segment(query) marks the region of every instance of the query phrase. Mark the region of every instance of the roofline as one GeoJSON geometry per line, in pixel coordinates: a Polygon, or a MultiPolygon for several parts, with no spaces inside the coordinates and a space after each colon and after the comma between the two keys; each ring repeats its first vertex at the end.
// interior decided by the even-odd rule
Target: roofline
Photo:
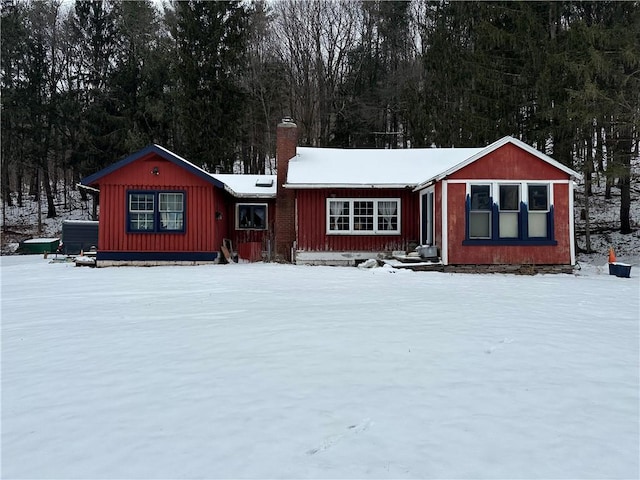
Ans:
{"type": "Polygon", "coordinates": [[[236,198],[247,198],[268,199],[272,199],[276,198],[276,193],[259,193],[255,194],[249,193],[240,193],[236,192],[226,184],[224,184],[224,188],[226,192],[227,192],[231,195],[236,198]]]}
{"type": "Polygon", "coordinates": [[[579,173],[564,165],[529,145],[516,138],[510,136],[506,136],[491,144],[476,154],[468,158],[438,175],[419,183],[413,191],[421,190],[430,184],[441,180],[447,177],[453,173],[463,168],[503,146],[510,143],[520,148],[569,175],[573,180],[581,177],[579,173]]]}
{"type": "Polygon", "coordinates": [[[416,186],[416,183],[390,184],[374,184],[370,183],[358,184],[327,184],[291,183],[285,183],[281,187],[291,189],[315,189],[338,188],[352,188],[375,189],[399,189],[412,188],[416,186]]]}
{"type": "Polygon", "coordinates": [[[220,188],[224,188],[224,184],[215,178],[208,172],[172,152],[167,149],[156,144],[152,144],[95,173],[81,179],[80,183],[87,186],[98,184],[100,179],[135,161],[152,153],[154,153],[163,158],[187,170],[191,173],[220,188]]]}

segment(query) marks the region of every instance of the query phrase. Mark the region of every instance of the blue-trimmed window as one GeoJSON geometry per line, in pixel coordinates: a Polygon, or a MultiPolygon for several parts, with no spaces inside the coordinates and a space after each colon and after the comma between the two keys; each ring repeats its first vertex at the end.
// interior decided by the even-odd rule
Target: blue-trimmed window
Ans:
{"type": "Polygon", "coordinates": [[[180,233],[185,231],[185,196],[184,192],[166,192],[145,191],[141,192],[127,192],[127,231],[136,233],[173,232],[180,233]]]}
{"type": "Polygon", "coordinates": [[[474,183],[468,185],[466,204],[466,233],[463,245],[557,245],[554,236],[554,214],[550,191],[550,184],[521,182],[495,183],[474,183]]]}

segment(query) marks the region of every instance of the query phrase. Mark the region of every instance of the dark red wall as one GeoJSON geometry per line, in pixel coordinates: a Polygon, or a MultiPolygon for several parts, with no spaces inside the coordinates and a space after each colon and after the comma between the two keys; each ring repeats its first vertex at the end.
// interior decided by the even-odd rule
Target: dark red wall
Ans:
{"type": "Polygon", "coordinates": [[[226,216],[228,219],[229,232],[226,238],[230,238],[233,242],[234,249],[240,254],[240,258],[254,261],[258,260],[262,251],[266,251],[271,247],[272,253],[275,247],[274,242],[275,221],[276,215],[275,199],[240,199],[227,196],[227,205],[226,216]],[[236,229],[235,209],[238,203],[264,204],[265,202],[268,206],[268,230],[240,230],[236,229]]]}
{"type": "Polygon", "coordinates": [[[226,208],[222,191],[203,179],[172,163],[154,154],[150,154],[107,175],[100,180],[99,250],[106,251],[150,252],[205,252],[218,251],[226,234],[226,221],[215,221],[215,211],[224,212],[226,208]],[[127,192],[132,190],[173,190],[185,192],[186,212],[186,231],[182,233],[126,233],[127,192]],[[151,173],[154,167],[158,167],[159,174],[155,175],[151,173]]]}
{"type": "MultiPolygon", "coordinates": [[[[571,264],[570,239],[569,184],[551,184],[553,195],[555,239],[558,245],[496,245],[486,246],[464,245],[466,221],[465,213],[466,187],[465,183],[448,183],[447,189],[448,233],[448,263],[453,265],[476,264],[571,264]]],[[[448,179],[477,180],[569,180],[569,175],[512,144],[508,144],[451,175],[448,179]]],[[[436,212],[439,216],[442,202],[442,183],[436,185],[436,212]]],[[[442,244],[442,224],[439,220],[436,224],[436,237],[440,247],[442,244]]]]}
{"type": "Polygon", "coordinates": [[[297,249],[308,251],[382,251],[405,250],[410,242],[419,242],[419,196],[407,189],[309,189],[296,191],[297,211],[298,239],[297,249]],[[333,195],[336,198],[401,198],[401,234],[397,235],[326,235],[326,200],[333,195]]]}

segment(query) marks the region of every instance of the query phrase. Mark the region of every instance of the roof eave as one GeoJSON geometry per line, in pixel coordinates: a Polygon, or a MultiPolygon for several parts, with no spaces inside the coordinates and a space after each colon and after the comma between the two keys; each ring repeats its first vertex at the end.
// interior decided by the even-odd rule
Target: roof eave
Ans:
{"type": "Polygon", "coordinates": [[[171,162],[183,168],[197,176],[219,188],[224,188],[224,184],[215,178],[209,173],[163,147],[155,144],[152,144],[120,160],[93,174],[81,179],[80,183],[86,186],[99,185],[99,180],[104,177],[131,163],[152,153],[156,154],[162,158],[171,162]]]}
{"type": "Polygon", "coordinates": [[[319,184],[311,183],[286,183],[281,186],[288,189],[318,189],[341,188],[347,188],[352,189],[356,188],[365,189],[399,189],[412,188],[417,185],[414,183],[388,184],[366,183],[358,184],[344,183],[346,184],[330,183],[317,183],[319,184]]]}

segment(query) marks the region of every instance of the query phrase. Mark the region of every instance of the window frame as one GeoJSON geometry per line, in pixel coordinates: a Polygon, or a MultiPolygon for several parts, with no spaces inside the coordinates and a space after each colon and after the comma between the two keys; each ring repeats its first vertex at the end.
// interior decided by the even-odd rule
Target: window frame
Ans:
{"type": "Polygon", "coordinates": [[[462,245],[474,245],[478,246],[487,245],[557,245],[554,229],[553,182],[537,181],[517,181],[512,180],[496,181],[466,181],[465,223],[465,237],[462,245]],[[491,213],[490,238],[470,237],[470,214],[476,210],[471,209],[472,204],[471,189],[475,185],[483,186],[490,185],[491,213]],[[546,210],[532,210],[534,214],[546,215],[547,232],[545,236],[530,236],[529,231],[529,216],[532,212],[529,208],[529,187],[542,186],[546,187],[547,195],[546,210]],[[507,210],[501,208],[501,186],[518,186],[519,194],[519,210],[507,210]],[[500,230],[501,213],[517,213],[517,237],[502,237],[500,230]]]}
{"type": "Polygon", "coordinates": [[[268,203],[245,202],[240,203],[236,203],[235,210],[235,224],[236,230],[248,231],[252,230],[259,231],[263,231],[268,230],[268,203]],[[246,227],[240,226],[240,207],[251,207],[251,212],[256,207],[260,207],[264,208],[264,228],[257,228],[252,226],[246,227]]]}
{"type": "Polygon", "coordinates": [[[356,197],[346,198],[338,198],[328,197],[326,200],[326,234],[329,235],[377,236],[388,235],[401,235],[401,200],[399,197],[381,198],[360,198],[356,197]],[[373,215],[356,215],[355,206],[356,202],[360,203],[373,202],[373,215]],[[367,230],[356,228],[355,217],[372,218],[373,228],[367,230]],[[348,228],[341,230],[332,230],[331,227],[336,217],[347,217],[348,221],[348,228]],[[332,214],[331,207],[331,202],[342,202],[347,204],[348,209],[348,213],[332,214]],[[395,202],[396,205],[395,214],[391,215],[384,215],[381,211],[381,204],[385,202],[395,202]],[[386,221],[387,216],[391,218],[395,218],[397,223],[397,228],[392,230],[386,229],[381,229],[380,225],[386,221]]]}
{"type": "Polygon", "coordinates": [[[527,204],[528,214],[526,219],[527,225],[527,230],[528,238],[535,239],[547,239],[549,236],[549,215],[552,210],[550,184],[538,182],[527,183],[527,204]],[[539,209],[539,208],[531,209],[531,194],[530,189],[533,187],[546,187],[546,208],[539,209]],[[530,219],[532,215],[537,216],[545,216],[546,222],[546,234],[543,236],[532,236],[530,233],[530,219]]]}
{"type": "Polygon", "coordinates": [[[515,239],[520,239],[522,236],[522,228],[521,230],[522,218],[521,213],[523,200],[522,183],[499,182],[497,185],[497,206],[498,237],[500,240],[515,239]],[[502,191],[503,187],[513,187],[517,188],[517,204],[515,209],[503,207],[503,193],[502,191]],[[507,215],[512,216],[514,213],[516,216],[516,236],[503,236],[502,231],[502,221],[507,215]]]}
{"type": "Polygon", "coordinates": [[[126,193],[126,216],[125,220],[126,224],[126,233],[135,234],[184,234],[186,230],[187,195],[185,190],[128,190],[126,193]],[[182,196],[182,211],[161,212],[160,207],[160,194],[178,194],[182,196]],[[132,214],[137,214],[140,213],[153,214],[153,229],[140,229],[132,228],[132,214]],[[142,211],[136,210],[131,210],[131,203],[133,195],[141,195],[152,196],[153,200],[153,210],[146,210],[142,211]],[[182,213],[182,224],[180,229],[174,229],[162,228],[162,222],[161,221],[162,213],[182,213]]]}
{"type": "Polygon", "coordinates": [[[490,240],[492,237],[493,215],[492,208],[493,203],[492,188],[491,183],[474,183],[469,185],[468,189],[470,198],[468,208],[468,218],[466,231],[467,233],[467,238],[473,240],[490,240]],[[488,228],[489,236],[471,236],[471,226],[470,219],[472,214],[482,214],[487,216],[488,228]],[[473,187],[488,187],[488,208],[473,208],[473,195],[472,193],[473,187]]]}

